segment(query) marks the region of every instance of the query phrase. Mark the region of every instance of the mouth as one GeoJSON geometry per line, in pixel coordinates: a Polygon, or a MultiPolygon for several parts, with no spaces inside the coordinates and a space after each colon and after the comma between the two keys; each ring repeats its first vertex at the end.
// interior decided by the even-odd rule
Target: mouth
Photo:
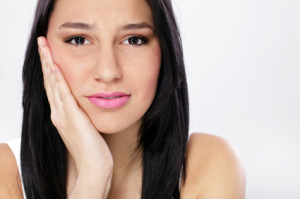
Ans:
{"type": "Polygon", "coordinates": [[[98,107],[108,109],[117,108],[122,106],[126,104],[129,100],[131,96],[131,95],[121,92],[115,92],[111,93],[98,93],[87,97],[91,103],[97,106],[98,107]]]}
{"type": "Polygon", "coordinates": [[[124,96],[116,96],[114,97],[98,97],[96,98],[108,99],[109,100],[122,97],[124,96]]]}

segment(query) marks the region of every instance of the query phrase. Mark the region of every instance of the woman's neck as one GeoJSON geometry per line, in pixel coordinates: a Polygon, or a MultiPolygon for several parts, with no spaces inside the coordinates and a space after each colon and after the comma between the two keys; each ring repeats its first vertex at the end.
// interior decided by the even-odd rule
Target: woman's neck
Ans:
{"type": "Polygon", "coordinates": [[[119,133],[109,134],[103,134],[102,132],[102,136],[106,142],[112,154],[114,162],[114,167],[119,170],[120,169],[126,169],[127,167],[131,167],[134,163],[140,159],[141,151],[136,149],[138,145],[138,133],[140,125],[136,124],[119,133]]]}
{"type": "Polygon", "coordinates": [[[141,124],[137,124],[133,126],[122,132],[114,134],[102,134],[102,135],[109,147],[113,157],[114,163],[114,167],[111,188],[108,198],[124,198],[125,194],[127,197],[125,198],[137,198],[133,196],[141,193],[142,177],[142,149],[136,149],[138,145],[138,131],[141,124]]]}

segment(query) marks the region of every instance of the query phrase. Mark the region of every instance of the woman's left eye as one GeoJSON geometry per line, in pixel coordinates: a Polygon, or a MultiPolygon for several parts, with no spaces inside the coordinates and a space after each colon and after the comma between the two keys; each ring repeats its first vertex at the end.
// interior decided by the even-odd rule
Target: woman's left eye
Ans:
{"type": "Polygon", "coordinates": [[[64,42],[69,43],[73,45],[77,45],[75,46],[90,44],[91,42],[85,38],[81,36],[74,36],[76,37],[72,37],[66,40],[66,41],[64,42]]]}
{"type": "Polygon", "coordinates": [[[137,46],[140,46],[145,44],[149,42],[148,41],[145,37],[137,36],[133,36],[126,39],[126,40],[121,43],[126,44],[137,46]]]}

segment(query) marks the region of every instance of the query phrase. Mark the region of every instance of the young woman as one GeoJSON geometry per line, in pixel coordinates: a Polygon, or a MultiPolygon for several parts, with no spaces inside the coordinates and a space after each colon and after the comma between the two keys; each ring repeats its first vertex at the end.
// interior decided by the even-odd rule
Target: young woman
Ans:
{"type": "Polygon", "coordinates": [[[0,198],[57,198],[164,199],[168,198],[201,199],[207,198],[238,199],[244,198],[245,186],[243,168],[231,147],[222,138],[200,133],[193,133],[188,140],[188,103],[187,88],[181,43],[170,0],[39,0],[24,63],[23,74],[24,91],[23,100],[24,115],[23,120],[20,165],[18,154],[12,145],[0,144],[0,198]]]}

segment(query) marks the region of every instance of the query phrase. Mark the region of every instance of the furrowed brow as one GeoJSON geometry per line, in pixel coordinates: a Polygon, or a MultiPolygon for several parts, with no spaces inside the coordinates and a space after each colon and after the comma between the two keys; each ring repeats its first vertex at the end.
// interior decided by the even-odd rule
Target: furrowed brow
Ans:
{"type": "Polygon", "coordinates": [[[93,30],[95,29],[95,25],[91,24],[84,23],[80,22],[67,22],[59,26],[59,29],[66,28],[76,29],[87,30],[93,30]]]}
{"type": "Polygon", "coordinates": [[[136,30],[141,29],[148,28],[154,31],[154,28],[152,26],[145,22],[141,22],[143,23],[131,24],[127,24],[121,27],[121,30],[126,30],[124,31],[129,30],[136,30]]]}

